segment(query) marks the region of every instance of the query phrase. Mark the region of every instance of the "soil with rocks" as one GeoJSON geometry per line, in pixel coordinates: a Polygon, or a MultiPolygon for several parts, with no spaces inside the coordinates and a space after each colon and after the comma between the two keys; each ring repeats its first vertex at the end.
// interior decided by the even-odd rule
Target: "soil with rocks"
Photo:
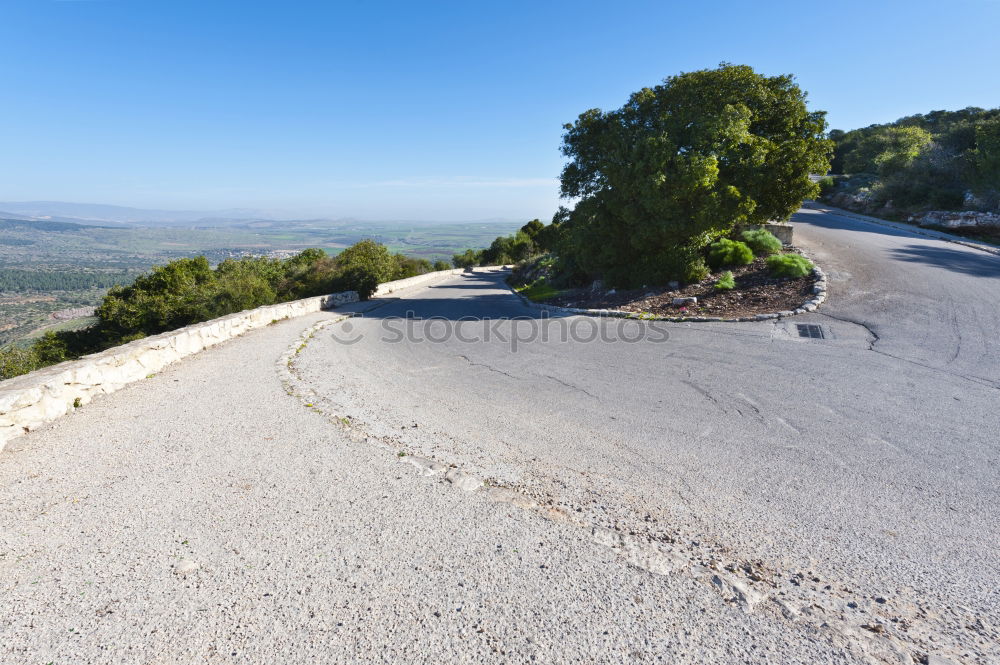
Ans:
{"type": "Polygon", "coordinates": [[[697,316],[702,317],[737,318],[794,310],[813,297],[812,289],[816,279],[813,274],[800,278],[773,277],[768,270],[764,258],[757,258],[751,264],[730,268],[735,278],[736,288],[726,291],[717,290],[714,286],[724,270],[716,272],[699,282],[672,289],[663,286],[624,290],[594,290],[591,286],[563,291],[558,295],[543,301],[548,304],[569,307],[595,309],[609,309],[673,317],[697,316]],[[678,306],[672,304],[674,298],[695,297],[698,303],[678,306]]]}

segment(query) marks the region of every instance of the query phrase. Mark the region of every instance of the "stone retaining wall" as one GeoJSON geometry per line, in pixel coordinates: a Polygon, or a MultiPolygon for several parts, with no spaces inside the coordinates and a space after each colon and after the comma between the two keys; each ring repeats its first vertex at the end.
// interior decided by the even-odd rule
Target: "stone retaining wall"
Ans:
{"type": "Polygon", "coordinates": [[[96,396],[111,393],[130,383],[156,373],[171,363],[254,329],[265,326],[275,321],[303,315],[357,301],[357,293],[352,291],[266,306],[233,314],[142,339],[74,360],[47,367],[0,383],[0,452],[8,441],[57,418],[90,401],[96,396]]]}
{"type": "MultiPolygon", "coordinates": [[[[8,441],[68,413],[98,396],[116,391],[128,384],[155,374],[171,363],[275,321],[299,316],[358,301],[358,293],[352,291],[266,306],[229,315],[146,338],[0,382],[0,452],[8,441]]],[[[463,273],[462,268],[428,273],[379,285],[376,296],[382,296],[443,277],[463,273]]],[[[490,271],[496,267],[478,268],[490,271]]]]}
{"type": "Polygon", "coordinates": [[[1000,226],[1000,214],[990,212],[968,211],[931,211],[910,216],[907,221],[923,226],[938,226],[948,228],[956,228],[972,226],[1000,226]]]}

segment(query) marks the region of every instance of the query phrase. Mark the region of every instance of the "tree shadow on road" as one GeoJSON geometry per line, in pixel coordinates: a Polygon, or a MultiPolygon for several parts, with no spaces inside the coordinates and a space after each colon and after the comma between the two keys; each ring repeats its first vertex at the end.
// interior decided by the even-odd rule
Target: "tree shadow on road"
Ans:
{"type": "Polygon", "coordinates": [[[973,276],[991,278],[1000,278],[1000,258],[990,255],[968,250],[917,244],[890,250],[893,259],[913,263],[919,263],[973,276]]]}
{"type": "Polygon", "coordinates": [[[841,216],[836,213],[821,213],[815,210],[806,208],[807,212],[800,211],[793,214],[790,221],[797,224],[811,225],[829,229],[844,230],[896,237],[907,238],[917,237],[917,233],[869,222],[841,216]]]}

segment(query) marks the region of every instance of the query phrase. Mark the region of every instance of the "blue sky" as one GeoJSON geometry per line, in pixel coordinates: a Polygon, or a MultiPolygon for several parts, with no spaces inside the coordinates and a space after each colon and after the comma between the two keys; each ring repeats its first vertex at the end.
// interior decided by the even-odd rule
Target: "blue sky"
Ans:
{"type": "Polygon", "coordinates": [[[765,74],[794,73],[815,108],[827,110],[832,128],[852,128],[928,110],[1000,106],[1000,0],[792,2],[398,2],[255,2],[152,0],[0,0],[0,201],[61,200],[176,209],[262,208],[290,213],[373,219],[467,220],[491,218],[548,218],[557,206],[561,126],[589,107],[618,108],[631,92],[674,73],[715,66],[722,61],[750,64],[765,74]]]}

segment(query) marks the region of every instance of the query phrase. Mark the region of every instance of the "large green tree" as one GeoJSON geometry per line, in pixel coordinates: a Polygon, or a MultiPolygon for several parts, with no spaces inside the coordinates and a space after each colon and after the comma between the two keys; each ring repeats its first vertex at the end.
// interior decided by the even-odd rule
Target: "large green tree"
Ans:
{"type": "Polygon", "coordinates": [[[700,250],[738,224],[754,224],[787,217],[807,198],[818,192],[808,175],[827,172],[832,145],[824,136],[826,114],[806,108],[805,95],[790,76],[765,77],[748,66],[724,64],[718,68],[685,73],[666,79],[662,85],[635,92],[621,109],[605,112],[595,108],[580,115],[574,124],[566,125],[562,151],[569,159],[560,179],[562,196],[577,200],[561,250],[592,276],[601,276],[616,284],[637,284],[676,278],[694,279],[704,273],[700,250]]]}

